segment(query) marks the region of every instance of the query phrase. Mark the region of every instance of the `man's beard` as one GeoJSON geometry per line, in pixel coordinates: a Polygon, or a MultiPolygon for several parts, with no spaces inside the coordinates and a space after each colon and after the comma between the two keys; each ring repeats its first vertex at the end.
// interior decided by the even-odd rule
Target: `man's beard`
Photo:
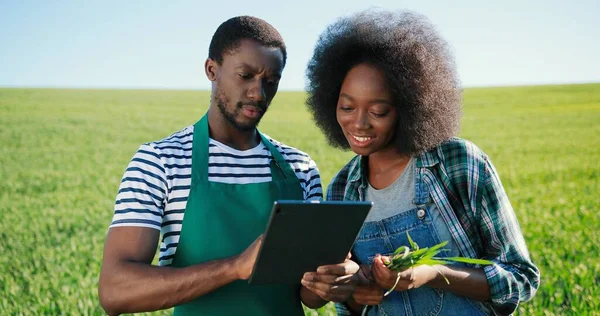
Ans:
{"type": "Polygon", "coordinates": [[[215,98],[218,107],[223,117],[236,129],[241,132],[246,132],[251,131],[257,127],[265,112],[267,107],[262,103],[253,103],[251,104],[261,109],[262,113],[256,120],[245,123],[237,121],[235,118],[243,115],[241,113],[243,104],[242,102],[238,102],[233,112],[228,112],[227,107],[230,103],[229,98],[224,94],[220,91],[217,91],[215,98]]]}

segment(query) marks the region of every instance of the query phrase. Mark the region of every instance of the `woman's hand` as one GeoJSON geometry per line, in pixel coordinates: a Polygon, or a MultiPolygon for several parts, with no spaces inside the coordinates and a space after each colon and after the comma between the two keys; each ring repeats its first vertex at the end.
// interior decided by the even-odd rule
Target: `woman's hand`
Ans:
{"type": "Polygon", "coordinates": [[[425,265],[421,265],[414,267],[412,267],[400,272],[393,271],[385,266],[384,262],[389,262],[390,258],[389,257],[377,255],[373,262],[371,270],[376,284],[387,290],[394,288],[397,292],[398,291],[403,291],[415,288],[418,288],[428,283],[436,278],[438,271],[434,266],[425,265]],[[399,273],[400,275],[400,279],[395,287],[394,287],[399,273]]]}

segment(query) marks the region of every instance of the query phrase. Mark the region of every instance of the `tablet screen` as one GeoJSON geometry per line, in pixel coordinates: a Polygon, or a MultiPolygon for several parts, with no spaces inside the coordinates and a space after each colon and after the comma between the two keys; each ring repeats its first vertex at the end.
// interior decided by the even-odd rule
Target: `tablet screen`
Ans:
{"type": "Polygon", "coordinates": [[[309,201],[279,200],[274,203],[262,245],[249,282],[251,284],[299,284],[304,273],[314,271],[321,265],[337,264],[343,262],[349,252],[372,205],[372,202],[347,201],[309,201]]]}

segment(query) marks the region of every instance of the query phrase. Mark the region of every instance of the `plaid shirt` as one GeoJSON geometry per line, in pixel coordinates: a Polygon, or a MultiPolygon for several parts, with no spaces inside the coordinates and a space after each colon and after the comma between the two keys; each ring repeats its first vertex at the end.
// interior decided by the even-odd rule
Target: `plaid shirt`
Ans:
{"type": "MultiPolygon", "coordinates": [[[[491,293],[491,302],[490,306],[495,313],[504,315],[514,313],[520,301],[527,301],[533,297],[539,285],[541,273],[531,260],[521,230],[514,212],[495,169],[488,157],[473,143],[459,138],[453,138],[428,152],[416,157],[416,185],[427,185],[432,198],[439,209],[462,256],[473,258],[483,258],[493,261],[494,265],[484,267],[491,293]]],[[[367,186],[363,157],[356,156],[338,172],[328,187],[327,200],[364,200],[364,193],[367,186]]]]}

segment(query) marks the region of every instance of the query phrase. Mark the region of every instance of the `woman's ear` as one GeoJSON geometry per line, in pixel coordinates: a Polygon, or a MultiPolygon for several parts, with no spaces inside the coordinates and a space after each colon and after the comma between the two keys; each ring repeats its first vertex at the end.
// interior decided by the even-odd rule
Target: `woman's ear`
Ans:
{"type": "Polygon", "coordinates": [[[214,60],[210,58],[207,58],[205,62],[205,71],[207,78],[211,81],[215,81],[217,77],[217,71],[219,66],[217,62],[217,61],[214,60]]]}

